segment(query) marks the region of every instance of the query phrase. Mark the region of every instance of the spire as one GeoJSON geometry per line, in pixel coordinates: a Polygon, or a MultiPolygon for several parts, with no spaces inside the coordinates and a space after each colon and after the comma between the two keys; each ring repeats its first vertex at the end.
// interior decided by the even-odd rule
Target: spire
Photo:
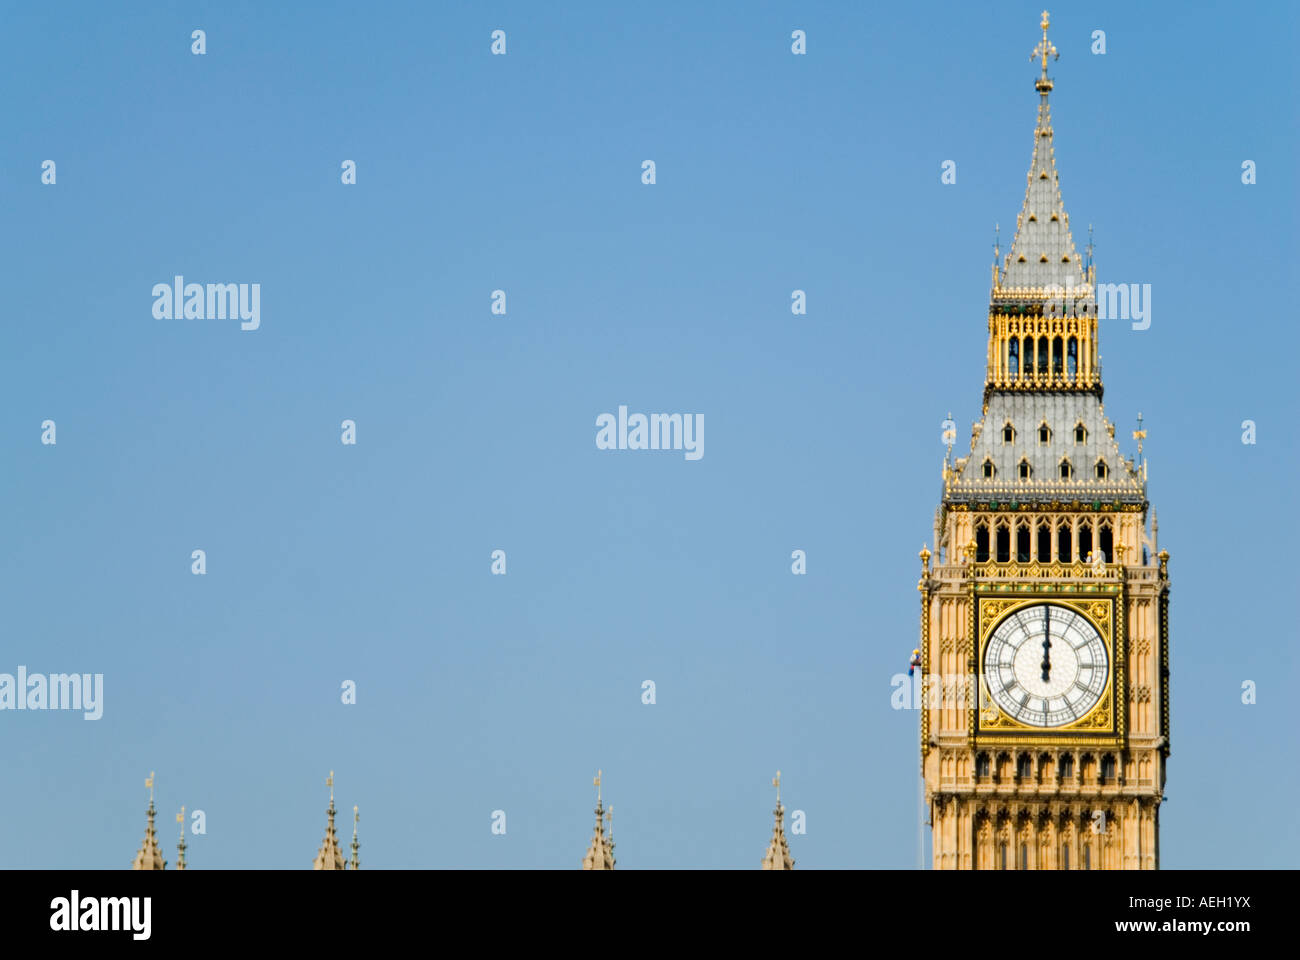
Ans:
{"type": "Polygon", "coordinates": [[[1049,95],[1054,85],[1047,73],[1048,58],[1056,59],[1060,56],[1047,37],[1049,18],[1044,10],[1041,23],[1043,34],[1031,57],[1040,60],[1041,74],[1034,84],[1040,96],[1034,133],[1034,145],[1023,207],[1017,221],[1016,232],[1000,275],[995,273],[995,295],[1028,290],[1041,291],[1045,288],[1082,288],[1086,282],[1082,261],[1075,247],[1062,199],[1055,165],[1049,95]]]}
{"type": "Polygon", "coordinates": [[[357,834],[357,829],[359,821],[359,810],[358,806],[354,805],[354,829],[351,847],[351,856],[350,865],[351,869],[355,870],[359,869],[359,844],[357,834]]]}
{"type": "Polygon", "coordinates": [[[183,805],[180,811],[175,818],[180,825],[180,834],[178,842],[178,853],[177,870],[186,870],[186,864],[185,855],[187,848],[185,841],[185,808],[183,805]]]}
{"type": "Polygon", "coordinates": [[[597,789],[597,806],[595,810],[596,821],[593,838],[582,863],[582,870],[610,870],[615,869],[612,850],[612,840],[606,839],[603,829],[605,812],[602,804],[601,789],[602,771],[598,770],[597,776],[592,780],[597,789]]]}
{"type": "Polygon", "coordinates": [[[150,799],[147,811],[147,824],[145,836],[142,845],[133,862],[132,869],[137,870],[163,870],[166,866],[157,843],[155,828],[155,820],[156,810],[154,804],[153,790],[155,773],[153,771],[144,783],[150,792],[150,799]]]}
{"type": "Polygon", "coordinates": [[[336,811],[334,800],[333,782],[334,774],[332,770],[326,782],[330,789],[330,802],[327,811],[328,822],[326,835],[313,864],[313,870],[345,870],[343,855],[339,846],[334,824],[336,811]]]}
{"type": "Polygon", "coordinates": [[[784,830],[784,810],[780,796],[780,771],[778,771],[772,782],[777,791],[777,802],[774,811],[775,820],[772,838],[762,862],[762,870],[792,870],[795,862],[790,853],[784,830]]]}

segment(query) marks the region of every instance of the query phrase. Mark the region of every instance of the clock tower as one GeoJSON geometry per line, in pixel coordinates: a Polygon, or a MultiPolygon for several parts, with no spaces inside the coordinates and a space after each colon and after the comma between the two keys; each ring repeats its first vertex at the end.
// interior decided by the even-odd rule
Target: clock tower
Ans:
{"type": "Polygon", "coordinates": [[[1048,60],[1055,57],[1044,12],[1039,47],[1038,103],[1024,203],[1009,252],[993,265],[982,417],[973,427],[969,455],[953,459],[950,437],[934,531],[935,553],[922,549],[921,671],[923,676],[921,750],[935,869],[1156,869],[1159,865],[1158,826],[1169,746],[1168,552],[1159,551],[1154,510],[1149,520],[1142,429],[1136,430],[1138,460],[1123,457],[1104,411],[1094,266],[1078,254],[1060,192],[1053,147],[1048,60]]]}

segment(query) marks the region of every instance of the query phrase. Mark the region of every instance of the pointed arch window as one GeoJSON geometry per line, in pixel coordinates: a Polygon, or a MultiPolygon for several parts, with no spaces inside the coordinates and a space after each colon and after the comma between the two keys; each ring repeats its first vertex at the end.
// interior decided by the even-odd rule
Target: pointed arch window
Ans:
{"type": "Polygon", "coordinates": [[[981,523],[976,528],[975,534],[976,546],[976,561],[982,563],[989,561],[989,530],[987,524],[981,523]]]}
{"type": "Polygon", "coordinates": [[[1066,371],[1067,375],[1070,379],[1074,379],[1077,375],[1077,363],[1078,343],[1077,338],[1071,336],[1067,342],[1066,365],[1066,371]]]}
{"type": "Polygon", "coordinates": [[[1108,468],[1104,459],[1099,459],[1096,464],[1094,470],[1096,479],[1105,480],[1108,475],[1108,468]]]}
{"type": "Polygon", "coordinates": [[[1111,525],[1107,522],[1100,527],[1098,539],[1098,547],[1105,562],[1112,563],[1113,543],[1113,535],[1111,525]]]}
{"type": "Polygon", "coordinates": [[[1072,561],[1071,541],[1071,530],[1068,522],[1062,522],[1058,529],[1057,541],[1058,543],[1058,561],[1064,563],[1068,563],[1072,561]]]}
{"type": "Polygon", "coordinates": [[[987,457],[982,464],[982,474],[984,478],[993,478],[995,475],[995,467],[993,461],[987,457]]]}
{"type": "Polygon", "coordinates": [[[1040,563],[1050,563],[1052,550],[1051,535],[1050,525],[1045,521],[1039,524],[1037,532],[1037,561],[1040,563]]]}
{"type": "Polygon", "coordinates": [[[1068,480],[1072,478],[1073,474],[1073,468],[1068,458],[1061,460],[1059,467],[1059,477],[1063,480],[1068,480]]]}
{"type": "Polygon", "coordinates": [[[1031,544],[1032,538],[1030,525],[1026,523],[1023,523],[1018,526],[1016,538],[1017,542],[1017,563],[1028,563],[1032,560],[1031,551],[1031,544]]]}
{"type": "Polygon", "coordinates": [[[997,529],[995,538],[996,542],[996,558],[997,562],[1004,563],[1010,561],[1010,532],[1009,527],[1005,524],[1000,524],[997,529]]]}
{"type": "Polygon", "coordinates": [[[1015,437],[1015,429],[1009,421],[1004,424],[1003,431],[1003,444],[1010,444],[1014,443],[1015,437]]]}
{"type": "Polygon", "coordinates": [[[1032,468],[1027,458],[1022,458],[1018,466],[1018,475],[1021,480],[1029,480],[1032,476],[1032,468]]]}
{"type": "Polygon", "coordinates": [[[1076,424],[1074,430],[1076,445],[1081,445],[1086,443],[1087,439],[1087,431],[1081,422],[1076,424]]]}
{"type": "Polygon", "coordinates": [[[1116,763],[1114,755],[1110,754],[1106,754],[1102,758],[1100,766],[1099,781],[1102,784],[1112,783],[1116,775],[1116,763]]]}
{"type": "Polygon", "coordinates": [[[1052,370],[1053,374],[1060,376],[1064,370],[1064,341],[1059,335],[1053,339],[1053,351],[1052,370]]]}
{"type": "Polygon", "coordinates": [[[1030,779],[1032,775],[1031,765],[1031,759],[1028,753],[1023,753],[1018,756],[1016,766],[1016,776],[1018,780],[1026,781],[1030,779]]]}
{"type": "Polygon", "coordinates": [[[1044,421],[1039,425],[1038,436],[1039,445],[1046,445],[1050,443],[1051,437],[1051,431],[1046,421],[1044,421]]]}
{"type": "Polygon", "coordinates": [[[1013,337],[1008,344],[1008,371],[1011,378],[1018,378],[1020,369],[1019,354],[1019,337],[1013,337]]]}
{"type": "Polygon", "coordinates": [[[1037,361],[1036,370],[1038,374],[1047,374],[1049,367],[1049,348],[1048,339],[1045,335],[1038,338],[1037,353],[1037,361]]]}

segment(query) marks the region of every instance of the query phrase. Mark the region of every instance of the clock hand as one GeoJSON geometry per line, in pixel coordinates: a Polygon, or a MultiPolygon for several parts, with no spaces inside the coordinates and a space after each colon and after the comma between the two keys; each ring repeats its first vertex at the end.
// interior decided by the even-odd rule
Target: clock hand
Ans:
{"type": "Polygon", "coordinates": [[[1044,623],[1045,635],[1042,645],[1044,652],[1044,657],[1041,664],[1042,671],[1041,678],[1043,682],[1048,682],[1050,678],[1050,671],[1051,667],[1050,658],[1050,650],[1051,646],[1050,635],[1050,606],[1044,606],[1044,623]]]}

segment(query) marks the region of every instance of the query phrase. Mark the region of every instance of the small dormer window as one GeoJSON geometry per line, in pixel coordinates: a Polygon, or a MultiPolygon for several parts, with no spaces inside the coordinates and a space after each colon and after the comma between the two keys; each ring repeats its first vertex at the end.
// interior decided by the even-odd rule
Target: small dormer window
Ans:
{"type": "Polygon", "coordinates": [[[1027,262],[1026,258],[1022,253],[1018,258],[1017,262],[1022,263],[1027,262]]]}
{"type": "Polygon", "coordinates": [[[1029,222],[1037,222],[1037,218],[1035,214],[1031,212],[1029,216],[1029,222]]]}
{"type": "Polygon", "coordinates": [[[1023,480],[1027,480],[1031,478],[1032,474],[1032,469],[1027,459],[1022,459],[1019,464],[1018,468],[1019,478],[1023,480]]]}
{"type": "Polygon", "coordinates": [[[1004,424],[1003,433],[1003,444],[1012,444],[1015,440],[1015,431],[1013,427],[1010,423],[1004,424]]]}
{"type": "Polygon", "coordinates": [[[1060,474],[1060,479],[1065,480],[1071,479],[1073,472],[1072,466],[1067,458],[1061,461],[1059,470],[1060,474]]]}
{"type": "Polygon", "coordinates": [[[1075,444],[1082,444],[1086,443],[1087,437],[1087,432],[1085,427],[1081,424],[1077,424],[1075,427],[1075,444]]]}
{"type": "Polygon", "coordinates": [[[1039,428],[1039,441],[1040,445],[1046,445],[1050,443],[1051,435],[1050,429],[1046,423],[1042,423],[1039,428]]]}
{"type": "Polygon", "coordinates": [[[995,474],[995,468],[991,459],[986,459],[983,463],[983,478],[993,478],[995,474]]]}
{"type": "Polygon", "coordinates": [[[1108,472],[1108,467],[1104,460],[1100,460],[1096,463],[1095,470],[1095,477],[1099,480],[1103,480],[1107,478],[1108,472]]]}
{"type": "Polygon", "coordinates": [[[1059,222],[1059,216],[1055,213],[1053,213],[1050,218],[1052,222],[1059,222]]]}

